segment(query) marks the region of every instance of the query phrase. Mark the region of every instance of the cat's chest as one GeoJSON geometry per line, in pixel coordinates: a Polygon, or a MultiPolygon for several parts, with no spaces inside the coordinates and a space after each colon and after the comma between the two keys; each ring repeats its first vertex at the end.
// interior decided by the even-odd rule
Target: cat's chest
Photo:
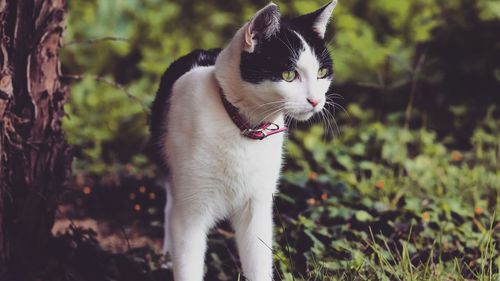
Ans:
{"type": "MultiPolygon", "coordinates": [[[[229,118],[226,117],[215,123],[223,125],[224,129],[218,129],[217,133],[211,135],[210,141],[205,143],[206,146],[202,148],[200,152],[204,154],[203,158],[211,160],[210,168],[207,172],[211,176],[215,176],[219,178],[224,182],[223,186],[229,190],[234,192],[234,196],[250,196],[257,192],[270,193],[274,192],[278,181],[282,164],[284,133],[270,136],[262,140],[255,140],[242,136],[240,131],[232,122],[229,118]]],[[[223,110],[220,115],[228,115],[223,110]]]]}
{"type": "MultiPolygon", "coordinates": [[[[191,72],[186,78],[191,83],[179,83],[175,89],[172,99],[172,106],[169,114],[169,133],[167,137],[166,153],[169,157],[169,165],[178,167],[179,174],[200,179],[204,185],[211,186],[215,189],[224,188],[229,190],[229,194],[234,191],[235,195],[242,196],[248,191],[250,193],[260,189],[274,191],[280,172],[282,160],[282,149],[284,134],[276,134],[262,140],[253,140],[242,136],[239,129],[230,118],[223,105],[219,93],[219,89],[211,74],[211,68],[201,68],[191,72]]],[[[278,123],[282,124],[284,120],[280,119],[278,123]]]]}
{"type": "Polygon", "coordinates": [[[218,145],[221,157],[227,159],[228,169],[239,170],[247,174],[262,173],[268,170],[273,170],[276,166],[279,167],[281,163],[282,155],[282,150],[283,136],[272,136],[273,139],[255,140],[249,140],[239,136],[234,136],[218,145]]]}
{"type": "Polygon", "coordinates": [[[282,149],[283,135],[278,136],[272,136],[273,139],[265,139],[261,141],[249,140],[244,139],[232,140],[228,141],[219,147],[218,152],[219,161],[215,165],[213,171],[224,179],[225,187],[236,192],[242,196],[250,195],[256,192],[271,193],[275,191],[279,176],[282,164],[282,149]]]}

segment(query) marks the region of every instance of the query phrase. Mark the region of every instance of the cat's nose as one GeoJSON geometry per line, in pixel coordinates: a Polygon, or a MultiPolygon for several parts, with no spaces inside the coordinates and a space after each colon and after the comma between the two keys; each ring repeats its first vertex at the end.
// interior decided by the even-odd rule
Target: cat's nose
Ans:
{"type": "Polygon", "coordinates": [[[318,105],[319,101],[316,99],[311,98],[307,98],[307,101],[314,107],[316,107],[318,105]]]}

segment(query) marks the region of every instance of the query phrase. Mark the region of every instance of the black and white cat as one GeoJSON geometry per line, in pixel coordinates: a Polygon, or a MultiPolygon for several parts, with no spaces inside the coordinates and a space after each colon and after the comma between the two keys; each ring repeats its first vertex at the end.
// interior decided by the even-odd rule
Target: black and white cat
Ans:
{"type": "Polygon", "coordinates": [[[282,164],[282,147],[285,135],[284,116],[304,121],[324,108],[333,73],[332,62],[324,41],[325,29],[336,4],[335,0],[315,12],[292,19],[281,18],[278,8],[273,2],[257,12],[251,20],[238,30],[225,49],[197,50],[173,62],[164,75],[152,109],[151,130],[153,142],[163,165],[168,170],[167,201],[165,212],[165,228],[164,251],[171,253],[175,281],[202,281],[204,274],[204,261],[207,233],[216,222],[222,219],[229,218],[236,232],[236,240],[245,277],[251,281],[268,281],[273,279],[272,263],[273,225],[272,207],[282,164]]]}

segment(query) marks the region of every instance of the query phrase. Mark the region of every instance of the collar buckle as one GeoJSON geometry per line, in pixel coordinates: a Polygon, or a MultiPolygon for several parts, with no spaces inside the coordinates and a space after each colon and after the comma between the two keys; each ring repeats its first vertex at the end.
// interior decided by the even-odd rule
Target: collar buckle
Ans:
{"type": "Polygon", "coordinates": [[[248,128],[241,131],[241,135],[252,139],[256,139],[261,140],[267,137],[266,129],[264,128],[259,128],[255,129],[251,128],[248,128]]]}
{"type": "Polygon", "coordinates": [[[288,129],[286,127],[280,128],[279,124],[271,123],[264,123],[259,126],[260,127],[254,128],[248,128],[244,129],[241,133],[242,135],[252,139],[256,139],[261,140],[271,135],[281,132],[285,131],[288,129]]]}
{"type": "Polygon", "coordinates": [[[246,120],[240,115],[239,110],[226,99],[221,87],[220,90],[220,96],[224,107],[230,118],[233,122],[241,131],[241,135],[251,139],[258,140],[262,140],[267,137],[275,134],[287,131],[287,127],[285,126],[281,127],[277,124],[269,122],[265,122],[255,127],[251,128],[246,120]]]}

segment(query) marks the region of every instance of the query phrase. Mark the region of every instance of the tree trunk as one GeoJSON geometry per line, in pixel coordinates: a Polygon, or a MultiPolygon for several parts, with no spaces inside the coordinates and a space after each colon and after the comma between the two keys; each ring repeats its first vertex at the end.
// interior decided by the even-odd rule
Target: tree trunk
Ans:
{"type": "Polygon", "coordinates": [[[0,0],[0,280],[28,280],[34,277],[29,275],[38,271],[46,260],[57,201],[70,170],[71,156],[61,125],[64,114],[63,105],[67,99],[68,91],[59,81],[60,76],[59,57],[58,53],[64,28],[64,20],[66,13],[66,0],[0,0]]]}

